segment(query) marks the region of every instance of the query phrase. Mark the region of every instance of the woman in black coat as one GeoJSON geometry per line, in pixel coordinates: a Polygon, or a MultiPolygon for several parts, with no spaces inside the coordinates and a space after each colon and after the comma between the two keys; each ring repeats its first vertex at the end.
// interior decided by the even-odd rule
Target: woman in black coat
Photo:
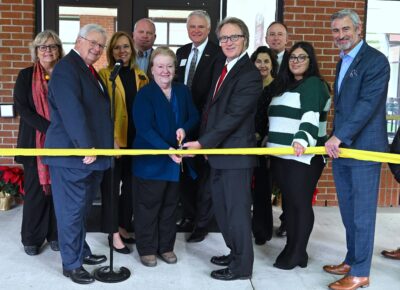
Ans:
{"type": "MultiPolygon", "coordinates": [[[[20,116],[20,121],[17,148],[43,148],[45,134],[50,123],[47,96],[47,84],[51,77],[52,71],[55,65],[64,54],[61,41],[56,33],[49,30],[45,30],[37,35],[30,46],[33,65],[20,71],[14,87],[14,103],[17,111],[20,116]]],[[[27,255],[37,255],[44,241],[48,241],[52,250],[59,251],[56,221],[50,186],[50,179],[47,166],[41,163],[41,157],[31,156],[16,156],[14,160],[24,166],[24,202],[21,233],[22,243],[27,255]]]]}

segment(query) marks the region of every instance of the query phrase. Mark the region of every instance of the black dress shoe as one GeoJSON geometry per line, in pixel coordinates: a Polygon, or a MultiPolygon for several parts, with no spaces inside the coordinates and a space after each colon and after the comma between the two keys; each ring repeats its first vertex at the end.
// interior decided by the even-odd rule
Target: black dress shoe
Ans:
{"type": "Polygon", "coordinates": [[[187,218],[182,218],[177,224],[177,231],[182,232],[192,232],[194,228],[194,224],[193,219],[187,218]]]}
{"type": "Polygon", "coordinates": [[[230,264],[231,260],[231,256],[229,255],[225,255],[221,256],[213,256],[210,261],[212,263],[219,266],[228,266],[230,264]]]}
{"type": "Polygon", "coordinates": [[[287,236],[287,233],[286,228],[282,225],[277,229],[276,234],[279,237],[283,237],[287,236]]]}
{"type": "Polygon", "coordinates": [[[302,268],[306,268],[307,266],[307,261],[303,261],[297,264],[293,264],[291,265],[283,263],[276,262],[272,265],[276,268],[284,270],[291,270],[298,266],[302,268]]]}
{"type": "Polygon", "coordinates": [[[126,238],[120,235],[122,241],[127,244],[134,244],[136,242],[135,238],[132,237],[126,238]]]}
{"type": "Polygon", "coordinates": [[[50,244],[50,248],[54,251],[60,251],[60,250],[59,246],[58,241],[50,241],[49,244],[50,244]]]}
{"type": "Polygon", "coordinates": [[[117,252],[123,254],[127,254],[131,253],[131,250],[126,246],[122,247],[124,248],[119,249],[114,246],[113,245],[113,249],[117,252]]]}
{"type": "Polygon", "coordinates": [[[230,269],[228,268],[223,268],[225,269],[215,270],[211,272],[211,277],[218,280],[222,280],[226,281],[237,280],[251,279],[251,275],[240,275],[232,273],[230,269]]]}
{"type": "Polygon", "coordinates": [[[268,238],[256,236],[255,239],[255,244],[258,245],[264,245],[266,243],[267,239],[268,238]]]}
{"type": "Polygon", "coordinates": [[[80,284],[87,284],[91,283],[95,281],[94,277],[81,266],[81,267],[71,270],[67,270],[63,269],[63,274],[65,277],[69,277],[73,282],[80,284]]]}
{"type": "Polygon", "coordinates": [[[24,250],[26,254],[31,256],[38,255],[39,253],[39,246],[34,245],[32,246],[24,246],[24,250]]]}
{"type": "Polygon", "coordinates": [[[88,256],[83,258],[83,263],[89,265],[95,265],[100,264],[106,261],[107,259],[105,255],[94,255],[92,254],[88,256]]]}
{"type": "Polygon", "coordinates": [[[189,237],[188,236],[187,242],[192,243],[200,242],[203,241],[208,233],[205,229],[201,228],[195,228],[194,230],[189,237]]]}

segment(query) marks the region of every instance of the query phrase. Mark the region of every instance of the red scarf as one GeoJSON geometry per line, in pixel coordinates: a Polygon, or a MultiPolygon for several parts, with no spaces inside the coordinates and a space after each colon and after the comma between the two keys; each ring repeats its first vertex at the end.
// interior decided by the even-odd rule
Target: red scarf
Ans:
{"type": "MultiPolygon", "coordinates": [[[[48,86],[46,78],[46,73],[39,61],[34,64],[33,70],[32,87],[32,91],[33,99],[37,113],[45,119],[50,120],[48,101],[47,95],[48,91],[48,86]]],[[[37,156],[37,165],[39,180],[41,184],[46,195],[51,194],[50,179],[49,170],[47,165],[43,164],[40,156],[37,156]]],[[[45,134],[36,129],[36,135],[35,139],[36,143],[36,148],[43,148],[45,140],[45,134]]]]}

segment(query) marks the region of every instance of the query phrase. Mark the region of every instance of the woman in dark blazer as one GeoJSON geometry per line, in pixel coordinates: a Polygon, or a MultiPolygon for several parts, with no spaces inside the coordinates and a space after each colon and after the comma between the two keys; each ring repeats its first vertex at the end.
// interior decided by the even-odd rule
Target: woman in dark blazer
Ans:
{"type": "MultiPolygon", "coordinates": [[[[255,244],[262,245],[272,238],[273,224],[272,205],[271,200],[272,188],[271,173],[269,167],[269,160],[268,156],[259,156],[259,165],[254,168],[253,199],[252,231],[255,239],[255,244]]],[[[273,96],[273,91],[274,81],[277,75],[278,69],[278,64],[275,52],[265,46],[260,46],[253,53],[250,58],[260,72],[263,80],[263,91],[258,101],[255,123],[257,146],[264,147],[266,146],[268,127],[268,108],[273,96]]]]}
{"type": "MultiPolygon", "coordinates": [[[[45,135],[50,122],[47,95],[48,88],[47,84],[50,79],[54,66],[64,54],[61,41],[55,31],[45,30],[36,36],[30,47],[33,65],[20,71],[14,87],[14,103],[17,111],[20,116],[20,124],[17,144],[17,148],[43,148],[45,135]]],[[[16,156],[14,160],[24,166],[24,201],[21,234],[25,252],[29,255],[37,255],[43,242],[47,239],[52,250],[59,251],[56,221],[50,186],[50,179],[47,166],[43,165],[40,157],[30,156],[16,156]]]]}
{"type": "Polygon", "coordinates": [[[174,150],[182,144],[187,134],[197,127],[199,120],[198,113],[193,103],[189,88],[182,84],[172,83],[175,73],[176,57],[172,50],[166,47],[158,47],[152,54],[150,61],[151,70],[154,80],[140,90],[136,97],[133,108],[133,118],[136,129],[136,135],[133,145],[134,149],[171,149],[171,155],[138,156],[134,157],[133,166],[135,201],[135,224],[136,244],[142,264],[146,266],[156,266],[156,255],[169,264],[177,262],[177,258],[173,251],[176,234],[176,211],[178,202],[179,190],[180,165],[182,157],[174,154],[174,150]]]}

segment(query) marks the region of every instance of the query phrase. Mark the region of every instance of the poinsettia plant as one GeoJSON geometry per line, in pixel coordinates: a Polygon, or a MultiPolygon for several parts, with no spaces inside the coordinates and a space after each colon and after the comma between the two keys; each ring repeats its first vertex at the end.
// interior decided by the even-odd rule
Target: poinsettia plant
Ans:
{"type": "Polygon", "coordinates": [[[23,179],[24,181],[23,169],[19,167],[0,166],[0,192],[2,192],[7,195],[14,196],[19,196],[20,194],[24,194],[23,187],[23,179]]]}

